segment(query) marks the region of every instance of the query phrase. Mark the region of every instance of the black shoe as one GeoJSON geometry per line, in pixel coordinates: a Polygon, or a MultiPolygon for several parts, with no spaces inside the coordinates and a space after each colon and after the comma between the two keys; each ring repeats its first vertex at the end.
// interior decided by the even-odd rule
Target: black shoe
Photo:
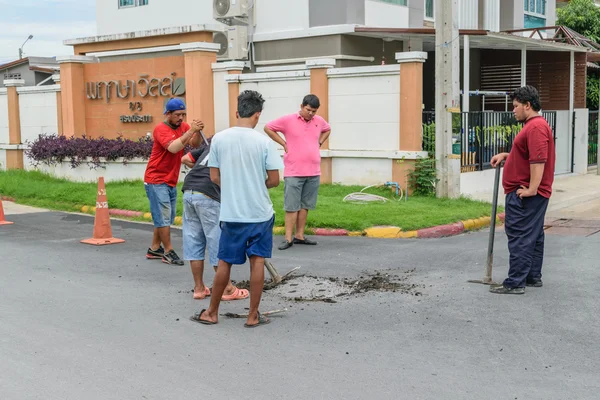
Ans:
{"type": "Polygon", "coordinates": [[[162,246],[158,246],[160,247],[156,250],[152,250],[152,248],[148,248],[146,256],[147,259],[162,259],[164,255],[164,249],[162,246]]]}
{"type": "Polygon", "coordinates": [[[509,288],[503,285],[499,285],[495,286],[491,286],[489,290],[491,293],[500,294],[524,294],[525,292],[525,288],[521,287],[511,288],[509,288]]]}
{"type": "Polygon", "coordinates": [[[178,255],[176,254],[174,250],[172,250],[162,256],[162,262],[167,264],[174,265],[184,265],[184,261],[180,259],[178,255]]]}
{"type": "Polygon", "coordinates": [[[312,245],[317,245],[317,242],[311,240],[306,238],[302,239],[294,238],[293,240],[293,244],[297,244],[312,245]]]}
{"type": "Polygon", "coordinates": [[[543,283],[541,279],[537,279],[539,280],[534,280],[528,281],[526,282],[526,286],[531,287],[536,287],[538,288],[543,286],[543,283]]]}
{"type": "Polygon", "coordinates": [[[281,243],[278,247],[279,250],[284,250],[288,249],[293,246],[293,243],[286,240],[285,241],[281,243]]]}

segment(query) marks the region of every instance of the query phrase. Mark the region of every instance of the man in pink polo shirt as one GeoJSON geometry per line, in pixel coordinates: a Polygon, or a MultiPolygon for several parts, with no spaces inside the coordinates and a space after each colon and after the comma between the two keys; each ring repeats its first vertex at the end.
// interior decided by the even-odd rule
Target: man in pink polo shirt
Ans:
{"type": "Polygon", "coordinates": [[[294,244],[317,245],[315,241],[305,238],[304,233],[308,212],[316,207],[321,172],[320,167],[320,147],[329,136],[331,129],[329,124],[321,117],[316,115],[321,103],[317,96],[310,94],[304,97],[299,113],[286,115],[268,123],[264,129],[268,136],[284,148],[284,208],[286,212],[285,223],[285,240],[278,248],[282,250],[288,249],[294,244]],[[294,225],[297,229],[293,238],[294,225]],[[277,133],[283,133],[284,139],[277,133]]]}

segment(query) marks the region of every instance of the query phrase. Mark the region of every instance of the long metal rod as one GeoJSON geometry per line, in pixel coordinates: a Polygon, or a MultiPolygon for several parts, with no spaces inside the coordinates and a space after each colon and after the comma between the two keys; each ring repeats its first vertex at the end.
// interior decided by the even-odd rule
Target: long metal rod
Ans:
{"type": "Polygon", "coordinates": [[[496,217],[497,213],[498,197],[500,178],[501,164],[496,167],[495,179],[493,191],[492,207],[490,229],[488,247],[486,270],[486,274],[484,278],[484,282],[491,282],[492,278],[493,256],[493,251],[495,235],[496,217]]]}

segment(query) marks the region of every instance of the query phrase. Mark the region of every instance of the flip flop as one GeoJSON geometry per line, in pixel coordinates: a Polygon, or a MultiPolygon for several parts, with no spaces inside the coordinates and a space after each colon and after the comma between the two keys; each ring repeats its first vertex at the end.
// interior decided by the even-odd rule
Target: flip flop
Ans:
{"type": "Polygon", "coordinates": [[[190,317],[190,320],[196,322],[207,325],[212,325],[217,324],[217,322],[207,321],[209,320],[204,320],[200,319],[202,313],[206,311],[206,309],[202,309],[199,313],[197,313],[190,317]]]}
{"type": "Polygon", "coordinates": [[[271,321],[271,320],[261,315],[260,312],[256,312],[258,313],[258,323],[256,324],[249,325],[246,323],[245,322],[244,327],[249,328],[254,328],[263,325],[269,324],[271,321]]]}
{"type": "Polygon", "coordinates": [[[211,292],[209,288],[205,286],[205,289],[203,293],[197,293],[194,291],[193,295],[193,299],[200,300],[201,300],[211,295],[211,292]]]}
{"type": "Polygon", "coordinates": [[[236,287],[234,291],[231,295],[223,295],[221,299],[222,301],[226,301],[241,300],[249,297],[249,291],[245,289],[240,289],[236,287]]]}

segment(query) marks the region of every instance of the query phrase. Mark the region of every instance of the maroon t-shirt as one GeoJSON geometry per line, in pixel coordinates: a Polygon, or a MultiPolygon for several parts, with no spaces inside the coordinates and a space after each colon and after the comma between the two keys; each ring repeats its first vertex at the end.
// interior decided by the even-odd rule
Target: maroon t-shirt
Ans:
{"type": "Polygon", "coordinates": [[[550,198],[552,191],[552,186],[554,178],[555,162],[555,146],[552,131],[545,119],[541,116],[537,116],[528,120],[516,137],[509,155],[505,163],[503,175],[503,187],[506,195],[507,194],[517,190],[522,186],[529,187],[530,179],[530,164],[537,163],[545,163],[543,176],[537,193],[546,198],[550,198]]]}

